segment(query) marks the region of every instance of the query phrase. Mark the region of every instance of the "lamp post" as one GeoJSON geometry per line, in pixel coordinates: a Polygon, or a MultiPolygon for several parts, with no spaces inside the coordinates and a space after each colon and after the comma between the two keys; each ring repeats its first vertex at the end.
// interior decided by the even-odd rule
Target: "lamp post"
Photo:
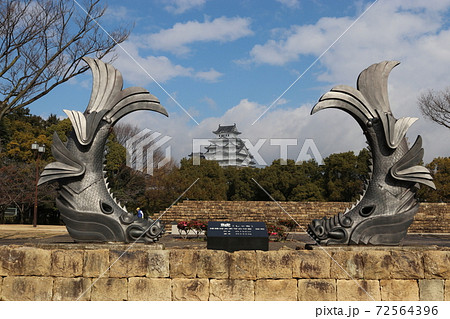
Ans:
{"type": "Polygon", "coordinates": [[[45,152],[45,144],[41,145],[40,145],[35,141],[31,146],[32,151],[33,151],[37,153],[36,167],[35,190],[35,199],[34,208],[33,223],[33,227],[37,227],[37,206],[38,186],[39,170],[39,166],[40,154],[45,152]]]}

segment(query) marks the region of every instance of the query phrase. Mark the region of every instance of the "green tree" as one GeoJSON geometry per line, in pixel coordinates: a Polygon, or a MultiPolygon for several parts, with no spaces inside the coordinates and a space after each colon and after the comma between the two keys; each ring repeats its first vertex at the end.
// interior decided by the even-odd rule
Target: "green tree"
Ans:
{"type": "Polygon", "coordinates": [[[366,175],[368,164],[367,162],[369,155],[366,150],[361,151],[359,156],[355,156],[354,152],[348,152],[333,154],[324,159],[324,165],[323,169],[325,196],[326,200],[331,201],[354,201],[362,191],[363,187],[363,182],[366,177],[366,175]]]}
{"type": "Polygon", "coordinates": [[[106,146],[107,151],[106,160],[106,169],[110,174],[114,174],[118,173],[121,168],[126,164],[126,149],[120,144],[117,141],[114,133],[111,133],[108,139],[106,146]]]}
{"type": "Polygon", "coordinates": [[[315,183],[311,182],[306,182],[308,183],[297,185],[292,191],[292,193],[288,200],[295,201],[306,201],[310,202],[315,201],[323,201],[324,199],[322,193],[323,193],[323,189],[319,188],[321,187],[315,183]]]}
{"type": "Polygon", "coordinates": [[[46,155],[43,156],[44,159],[50,152],[49,146],[51,143],[47,136],[43,134],[35,135],[33,133],[30,124],[24,123],[22,127],[23,130],[18,130],[13,133],[11,140],[6,146],[6,156],[13,161],[24,162],[28,163],[35,160],[35,153],[31,149],[31,144],[36,141],[39,145],[46,144],[46,155]]]}
{"type": "Polygon", "coordinates": [[[57,120],[55,123],[55,121],[50,115],[48,125],[46,129],[45,133],[53,142],[53,134],[56,132],[61,140],[62,142],[66,142],[69,135],[72,131],[73,129],[72,124],[68,118],[61,120],[57,120]]]}
{"type": "Polygon", "coordinates": [[[324,199],[323,179],[323,175],[321,167],[313,160],[297,163],[297,175],[299,180],[299,184],[294,187],[288,199],[292,201],[323,201],[324,199]]]}
{"type": "Polygon", "coordinates": [[[275,200],[280,201],[285,201],[287,198],[287,193],[289,192],[289,188],[293,183],[293,178],[294,178],[292,173],[295,168],[295,162],[292,160],[288,160],[284,166],[281,160],[274,160],[272,164],[263,168],[258,175],[256,180],[262,189],[258,187],[256,194],[256,200],[269,200],[268,196],[265,191],[272,196],[275,200]]]}
{"type": "Polygon", "coordinates": [[[227,182],[228,187],[227,194],[227,200],[236,201],[250,201],[255,200],[255,194],[257,191],[257,186],[253,179],[258,179],[258,175],[260,169],[247,167],[241,168],[230,166],[223,168],[227,182]]]}
{"type": "MultiPolygon", "coordinates": [[[[47,146],[45,154],[40,154],[39,167],[39,172],[50,161],[52,161],[50,153],[52,139],[47,130],[49,126],[58,125],[59,121],[56,116],[51,115],[48,120],[44,120],[39,116],[31,115],[28,108],[23,108],[10,113],[0,121],[2,129],[0,137],[4,143],[0,153],[0,167],[3,171],[0,175],[0,198],[0,220],[1,214],[6,207],[16,207],[19,211],[19,217],[15,222],[24,223],[31,222],[35,191],[36,175],[36,153],[31,151],[31,145],[34,141],[47,146]]],[[[41,185],[38,189],[38,224],[59,223],[59,214],[55,206],[56,190],[56,184],[41,185]]]]}
{"type": "Polygon", "coordinates": [[[369,150],[365,148],[363,148],[359,153],[357,159],[357,165],[356,170],[360,180],[364,181],[368,179],[369,177],[369,167],[371,158],[371,154],[369,150]]]}
{"type": "MultiPolygon", "coordinates": [[[[279,159],[272,162],[272,164],[263,168],[258,176],[257,183],[266,191],[277,201],[284,201],[288,200],[294,188],[301,182],[299,179],[299,172],[294,160],[288,160],[285,162],[279,159]]],[[[262,189],[258,189],[256,196],[257,200],[268,200],[267,195],[262,189]]]]}
{"type": "Polygon", "coordinates": [[[141,202],[141,207],[145,207],[145,210],[151,213],[156,214],[158,218],[160,214],[158,213],[171,206],[185,190],[185,185],[180,177],[179,170],[179,168],[172,162],[161,168],[154,169],[152,176],[147,175],[146,180],[145,196],[141,202]]]}
{"type": "Polygon", "coordinates": [[[15,162],[28,163],[35,161],[35,153],[32,152],[31,148],[31,144],[36,141],[41,145],[43,144],[47,145],[45,154],[41,158],[42,160],[46,160],[50,154],[51,139],[46,132],[46,120],[45,120],[38,116],[31,115],[26,107],[25,109],[21,109],[10,114],[1,121],[6,131],[0,137],[0,139],[4,141],[3,146],[0,152],[0,162],[7,163],[15,162]]]}
{"type": "Polygon", "coordinates": [[[438,157],[428,164],[426,166],[432,173],[436,189],[436,191],[428,187],[421,187],[418,193],[418,197],[420,201],[429,202],[450,202],[450,157],[438,157]]]}
{"type": "MultiPolygon", "coordinates": [[[[298,163],[296,163],[292,160],[283,161],[279,160],[274,160],[271,165],[261,169],[257,180],[261,187],[269,193],[275,200],[284,201],[299,201],[314,200],[312,201],[322,200],[324,191],[321,186],[323,177],[320,166],[314,160],[298,163]]],[[[267,194],[258,187],[258,191],[255,196],[257,200],[267,200],[267,194]]]]}
{"type": "Polygon", "coordinates": [[[191,185],[198,179],[198,180],[189,190],[185,195],[186,198],[198,200],[227,200],[227,185],[224,171],[217,162],[201,159],[199,165],[193,165],[193,160],[184,158],[180,162],[179,176],[183,191],[191,185]]]}
{"type": "Polygon", "coordinates": [[[134,170],[126,165],[126,149],[117,140],[116,134],[113,130],[108,138],[106,146],[107,151],[105,168],[108,182],[114,197],[118,199],[121,204],[125,205],[128,211],[133,212],[138,207],[144,208],[146,202],[145,197],[147,175],[142,172],[134,170]]]}

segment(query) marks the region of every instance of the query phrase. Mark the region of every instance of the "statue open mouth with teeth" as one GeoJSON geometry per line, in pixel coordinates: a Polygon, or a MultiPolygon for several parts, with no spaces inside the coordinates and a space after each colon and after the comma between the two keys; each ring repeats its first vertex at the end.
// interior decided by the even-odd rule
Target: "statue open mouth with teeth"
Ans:
{"type": "Polygon", "coordinates": [[[76,241],[85,242],[138,242],[149,243],[157,241],[165,231],[159,220],[139,218],[128,212],[113,196],[110,192],[104,171],[105,147],[110,130],[120,118],[136,110],[148,110],[157,112],[168,116],[167,112],[157,99],[146,90],[138,87],[132,87],[122,90],[123,81],[120,72],[110,65],[96,59],[84,58],[90,67],[93,75],[92,92],[88,107],[84,112],[64,110],[72,123],[73,129],[65,145],[55,132],[53,138],[52,153],[56,161],[47,165],[41,175],[39,184],[54,181],[59,181],[59,188],[56,203],[58,209],[71,237],[76,241]]]}
{"type": "Polygon", "coordinates": [[[326,245],[335,244],[354,244],[397,245],[406,236],[407,230],[418,210],[419,205],[415,195],[420,183],[435,188],[431,175],[428,169],[420,165],[423,155],[422,141],[419,135],[413,146],[409,149],[405,135],[408,129],[417,119],[408,117],[397,119],[393,116],[390,108],[387,89],[387,82],[390,71],[400,62],[392,61],[385,61],[373,65],[362,71],[357,80],[357,89],[343,85],[336,86],[322,96],[311,112],[313,114],[320,110],[328,108],[336,108],[346,111],[357,121],[366,136],[371,154],[370,175],[360,199],[351,209],[330,218],[314,219],[308,227],[308,233],[320,244],[326,245]]]}

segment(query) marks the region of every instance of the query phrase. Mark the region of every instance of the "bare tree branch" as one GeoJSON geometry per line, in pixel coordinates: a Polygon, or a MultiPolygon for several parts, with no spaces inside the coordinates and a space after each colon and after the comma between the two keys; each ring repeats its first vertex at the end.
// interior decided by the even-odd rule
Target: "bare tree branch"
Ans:
{"type": "Polygon", "coordinates": [[[120,122],[114,126],[113,129],[116,139],[118,143],[125,147],[126,145],[127,140],[128,140],[138,134],[141,130],[138,126],[134,126],[130,124],[126,123],[122,123],[120,122]]]}
{"type": "MultiPolygon", "coordinates": [[[[73,1],[63,0],[7,0],[0,2],[0,18],[2,22],[0,26],[0,119],[12,110],[24,107],[48,94],[57,86],[86,71],[89,68],[81,63],[82,57],[93,55],[97,58],[102,58],[113,51],[118,43],[125,41],[129,34],[129,30],[121,28],[111,31],[111,37],[104,33],[96,22],[100,22],[107,9],[100,5],[100,0],[85,0],[82,5],[87,14],[75,5],[73,1]]],[[[109,63],[116,57],[112,55],[109,63]]]]}
{"type": "Polygon", "coordinates": [[[441,125],[450,129],[450,86],[444,90],[440,91],[429,90],[418,97],[418,102],[419,106],[424,116],[441,125]]]}
{"type": "MultiPolygon", "coordinates": [[[[147,155],[152,156],[153,164],[153,169],[154,171],[159,169],[158,164],[165,158],[165,154],[160,147],[156,149],[150,154],[147,154],[147,150],[157,141],[153,140],[144,145],[142,150],[143,158],[138,159],[134,157],[131,159],[132,161],[130,164],[135,168],[137,161],[143,161],[143,171],[146,172],[147,170],[147,155]]],[[[112,128],[118,143],[125,147],[128,140],[136,136],[139,132],[143,131],[139,127],[128,123],[120,123],[120,122],[112,128]]],[[[169,166],[174,166],[175,164],[171,162],[169,166]]]]}

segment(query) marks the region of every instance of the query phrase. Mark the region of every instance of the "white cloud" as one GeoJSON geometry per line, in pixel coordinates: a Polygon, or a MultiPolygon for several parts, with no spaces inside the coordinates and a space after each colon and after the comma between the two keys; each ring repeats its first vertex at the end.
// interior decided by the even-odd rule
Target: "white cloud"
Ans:
{"type": "Polygon", "coordinates": [[[104,15],[104,19],[109,20],[116,23],[119,21],[121,22],[130,20],[130,14],[128,8],[124,6],[119,5],[117,6],[108,6],[104,15]]]}
{"type": "Polygon", "coordinates": [[[207,96],[205,96],[201,101],[205,103],[206,103],[206,106],[207,104],[209,108],[213,109],[217,109],[217,104],[215,100],[207,96]]]}
{"type": "Polygon", "coordinates": [[[222,73],[221,73],[212,68],[208,71],[200,71],[195,74],[195,77],[209,82],[217,82],[219,78],[224,74],[222,73]]]}
{"type": "MultiPolygon", "coordinates": [[[[172,137],[170,144],[173,158],[178,161],[192,152],[193,139],[208,139],[214,137],[212,131],[216,130],[219,124],[228,125],[235,123],[242,133],[240,137],[249,139],[254,146],[260,139],[266,139],[259,153],[268,165],[274,160],[280,158],[280,146],[270,144],[269,139],[274,138],[282,138],[297,139],[297,146],[288,146],[288,158],[297,159],[305,139],[312,139],[323,157],[326,157],[333,153],[353,151],[357,154],[362,148],[366,147],[366,140],[356,121],[344,112],[332,109],[319,112],[311,117],[310,112],[312,105],[303,105],[297,108],[278,108],[267,114],[252,126],[251,124],[257,116],[263,112],[266,106],[243,98],[238,104],[228,110],[221,117],[210,117],[202,120],[198,126],[193,125],[188,117],[180,113],[169,113],[169,118],[150,112],[138,112],[127,116],[124,120],[143,128],[148,128],[172,137]]],[[[414,142],[418,129],[424,139],[425,157],[425,162],[430,162],[435,156],[449,156],[449,150],[442,150],[442,144],[449,132],[435,125],[430,129],[425,121],[419,121],[409,130],[410,142],[414,142]],[[439,140],[441,146],[433,141],[439,140]]]]}
{"type": "Polygon", "coordinates": [[[299,7],[300,1],[298,0],[275,0],[278,2],[290,8],[294,9],[299,7]]]}
{"type": "MultiPolygon", "coordinates": [[[[386,55],[391,54],[399,55],[399,49],[403,52],[409,49],[413,49],[418,39],[427,37],[438,32],[442,22],[442,16],[438,15],[442,7],[433,2],[429,2],[418,4],[414,2],[410,3],[396,1],[380,2],[373,6],[364,16],[351,27],[326,55],[331,55],[338,51],[344,51],[347,55],[366,49],[365,56],[373,56],[373,48],[377,52],[382,52],[386,55]]],[[[318,20],[316,24],[298,26],[293,26],[282,34],[280,39],[272,39],[263,44],[255,45],[250,53],[252,62],[282,65],[297,60],[303,55],[311,54],[317,56],[321,54],[352,24],[356,17],[345,17],[339,18],[325,17],[318,20]]]]}
{"type": "MultiPolygon", "coordinates": [[[[331,84],[323,93],[336,84],[344,84],[355,86],[358,74],[371,64],[385,60],[397,60],[402,63],[392,71],[389,80],[389,88],[391,107],[394,115],[398,118],[405,116],[413,116],[421,119],[407,132],[411,143],[420,134],[424,139],[425,161],[429,162],[433,157],[450,155],[448,144],[449,133],[446,129],[424,119],[417,106],[417,95],[426,88],[441,89],[448,85],[448,65],[450,65],[450,30],[444,18],[450,7],[450,1],[425,1],[379,1],[320,59],[321,68],[319,72],[315,66],[315,75],[317,79],[331,84]]],[[[250,53],[251,62],[282,66],[300,60],[304,55],[319,56],[356,18],[343,17],[341,18],[322,18],[312,25],[294,26],[284,32],[280,40],[273,39],[254,47],[250,53]]],[[[317,126],[316,130],[310,130],[320,140],[320,136],[327,136],[327,140],[321,141],[317,146],[326,153],[364,147],[364,139],[358,126],[345,113],[335,110],[326,110],[315,115],[306,121],[313,121],[317,126]],[[362,137],[355,141],[355,136],[362,137]]],[[[272,117],[275,110],[271,110],[261,120],[272,117]]]]}
{"type": "Polygon", "coordinates": [[[140,56],[139,51],[139,44],[133,38],[121,45],[124,50],[120,50],[118,53],[118,58],[114,61],[113,65],[124,74],[126,74],[126,80],[136,85],[144,86],[152,82],[154,79],[160,83],[166,82],[175,77],[188,77],[208,82],[217,82],[223,73],[219,72],[213,68],[207,71],[196,71],[192,68],[173,63],[167,56],[154,56],[150,55],[145,57],[140,56]]]}
{"type": "Polygon", "coordinates": [[[205,17],[205,22],[191,21],[184,23],[176,23],[172,28],[163,30],[158,33],[152,34],[144,37],[144,41],[148,47],[153,49],[170,51],[176,54],[186,54],[191,50],[187,45],[197,42],[207,42],[211,41],[228,42],[253,34],[250,28],[250,19],[237,17],[232,18],[220,17],[211,21],[205,17]]]}
{"type": "Polygon", "coordinates": [[[279,98],[281,99],[278,99],[274,105],[275,106],[279,106],[287,104],[289,101],[284,98],[279,98]]]}
{"type": "Polygon", "coordinates": [[[255,45],[250,52],[251,60],[257,63],[264,63],[274,65],[283,65],[289,62],[295,61],[299,59],[300,55],[312,54],[319,55],[344,31],[347,26],[351,24],[351,20],[347,18],[321,18],[316,25],[294,26],[289,30],[285,31],[282,35],[282,39],[277,41],[272,39],[261,45],[255,45]]]}
{"type": "MultiPolygon", "coordinates": [[[[420,118],[410,129],[407,135],[411,144],[419,134],[423,137],[424,161],[429,162],[436,156],[450,156],[449,140],[450,136],[448,130],[424,119],[417,108],[417,95],[426,88],[440,89],[448,85],[450,58],[450,32],[441,15],[450,8],[450,1],[378,1],[336,44],[320,61],[322,68],[314,73],[319,80],[329,83],[322,94],[338,83],[355,86],[357,75],[370,64],[385,60],[398,60],[403,63],[392,71],[389,81],[389,88],[391,107],[395,117],[414,116],[420,118]]],[[[298,138],[298,145],[290,147],[289,157],[296,159],[305,138],[312,138],[324,158],[332,153],[352,150],[356,152],[366,146],[364,135],[356,122],[347,113],[337,110],[326,110],[310,116],[311,104],[293,108],[292,102],[281,98],[279,107],[274,107],[252,126],[253,121],[268,107],[244,98],[221,116],[202,119],[199,126],[193,126],[192,121],[175,107],[169,109],[169,119],[148,112],[130,115],[128,119],[172,137],[172,155],[178,160],[192,152],[192,138],[213,138],[212,131],[223,125],[236,123],[244,138],[249,138],[254,145],[259,138],[298,138]]],[[[277,65],[285,65],[301,59],[303,55],[318,56],[354,21],[355,17],[321,18],[315,25],[295,26],[283,31],[281,40],[273,39],[254,47],[250,56],[253,62],[277,65]]],[[[279,157],[279,147],[270,145],[266,142],[260,152],[267,163],[279,157]]],[[[189,76],[195,76],[195,71],[189,70],[189,76]]],[[[191,40],[180,44],[186,46],[191,40]]]]}
{"type": "Polygon", "coordinates": [[[196,7],[200,7],[204,5],[206,2],[206,0],[166,0],[167,5],[165,7],[166,10],[175,14],[179,14],[183,13],[188,10],[196,7]]]}
{"type": "Polygon", "coordinates": [[[152,129],[172,137],[171,144],[173,158],[178,161],[192,152],[193,139],[206,139],[214,137],[212,131],[216,130],[219,124],[228,125],[236,123],[238,128],[242,133],[241,137],[248,139],[254,145],[261,139],[266,139],[259,153],[268,164],[280,157],[280,147],[276,145],[270,145],[270,138],[293,138],[298,140],[298,146],[289,146],[289,158],[296,159],[306,138],[313,138],[323,156],[328,155],[333,152],[345,151],[349,149],[340,147],[350,145],[351,149],[358,151],[365,145],[362,133],[357,131],[357,124],[353,123],[357,136],[361,136],[360,140],[355,143],[355,134],[346,133],[348,129],[336,124],[336,133],[331,138],[322,133],[323,129],[320,124],[330,127],[334,121],[338,118],[338,124],[354,121],[343,115],[343,121],[335,116],[327,118],[326,122],[314,119],[309,115],[311,105],[305,105],[299,108],[277,109],[266,116],[252,126],[255,116],[263,111],[266,106],[244,99],[235,106],[229,109],[221,117],[212,117],[202,120],[198,126],[193,126],[188,117],[177,113],[169,114],[168,118],[149,112],[138,112],[127,116],[124,120],[144,128],[152,129]],[[343,138],[348,143],[341,143],[343,138]]]}
{"type": "Polygon", "coordinates": [[[130,37],[126,42],[121,45],[122,50],[118,50],[118,58],[114,65],[123,72],[128,74],[132,82],[137,85],[144,85],[152,82],[152,77],[157,81],[162,83],[176,77],[189,77],[200,80],[210,82],[217,82],[224,74],[212,68],[207,71],[194,70],[193,68],[175,64],[166,56],[156,56],[152,55],[142,56],[142,52],[149,49],[154,50],[167,50],[179,54],[189,52],[189,44],[199,41],[202,42],[213,41],[224,42],[233,41],[242,37],[253,34],[249,27],[251,20],[244,18],[231,18],[221,17],[210,21],[207,17],[203,23],[196,21],[190,21],[186,23],[178,23],[169,29],[163,30],[158,33],[146,35],[135,35],[130,37]]]}
{"type": "Polygon", "coordinates": [[[131,82],[135,85],[145,86],[153,81],[152,77],[157,81],[163,83],[173,78],[182,76],[189,77],[193,76],[194,72],[193,68],[185,67],[172,63],[166,56],[153,56],[141,57],[139,54],[138,49],[134,41],[128,41],[122,44],[123,49],[129,54],[118,52],[119,54],[117,60],[113,63],[116,68],[120,70],[122,74],[126,74],[126,80],[131,82]],[[128,55],[128,54],[134,58],[132,60],[128,55]]]}
{"type": "Polygon", "coordinates": [[[70,79],[69,78],[68,83],[72,85],[81,87],[86,89],[90,89],[92,86],[92,81],[93,80],[80,77],[74,77],[70,79]]]}

